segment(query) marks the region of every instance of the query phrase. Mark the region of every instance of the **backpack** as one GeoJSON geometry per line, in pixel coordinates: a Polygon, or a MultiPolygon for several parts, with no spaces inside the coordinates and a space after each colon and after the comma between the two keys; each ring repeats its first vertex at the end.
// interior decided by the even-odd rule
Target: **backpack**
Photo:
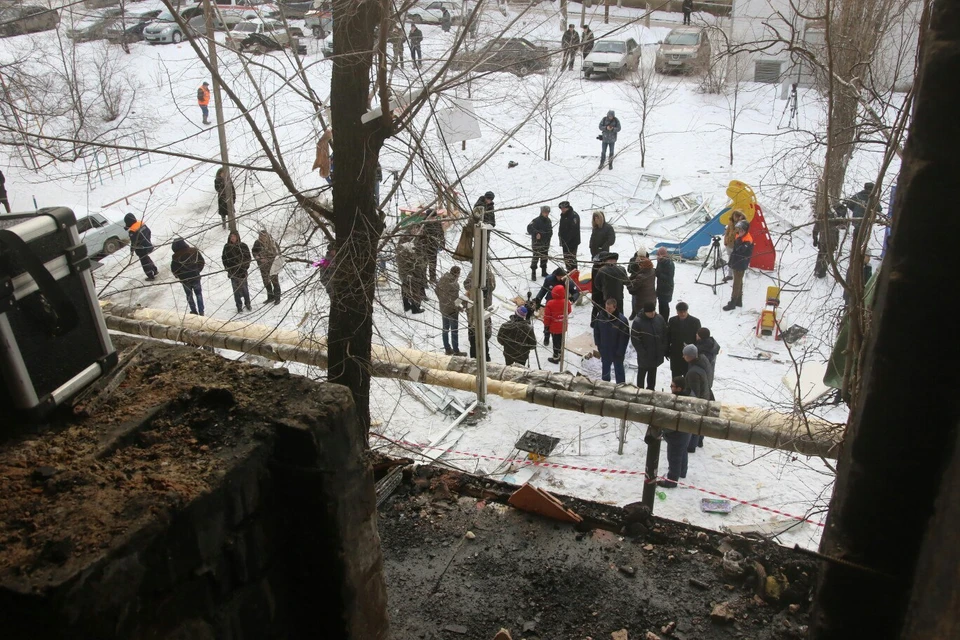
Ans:
{"type": "Polygon", "coordinates": [[[198,101],[202,101],[205,97],[204,92],[202,87],[197,89],[197,99],[198,101]]]}

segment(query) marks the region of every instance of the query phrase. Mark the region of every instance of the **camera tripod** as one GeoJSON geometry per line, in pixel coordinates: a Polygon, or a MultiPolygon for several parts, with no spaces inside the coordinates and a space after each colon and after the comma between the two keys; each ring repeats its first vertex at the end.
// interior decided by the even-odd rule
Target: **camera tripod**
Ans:
{"type": "Polygon", "coordinates": [[[722,285],[722,281],[718,281],[718,275],[721,270],[726,264],[721,255],[721,236],[713,236],[710,249],[706,257],[703,262],[701,269],[695,281],[698,284],[702,284],[706,286],[710,286],[715,296],[716,295],[718,286],[722,285]],[[711,266],[713,273],[713,282],[705,281],[701,282],[702,275],[707,266],[711,266]]]}
{"type": "Polygon", "coordinates": [[[788,129],[798,124],[798,104],[797,83],[793,83],[791,86],[791,91],[787,98],[787,102],[781,115],[780,121],[778,123],[778,129],[788,129]],[[786,127],[783,126],[783,117],[787,115],[788,109],[790,113],[786,127]]]}

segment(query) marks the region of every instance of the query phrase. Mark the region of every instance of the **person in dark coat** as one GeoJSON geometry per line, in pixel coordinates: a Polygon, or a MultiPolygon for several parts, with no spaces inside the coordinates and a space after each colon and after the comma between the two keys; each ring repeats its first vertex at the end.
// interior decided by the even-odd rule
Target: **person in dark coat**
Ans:
{"type": "Polygon", "coordinates": [[[440,25],[443,32],[446,33],[451,30],[452,21],[452,17],[445,5],[441,10],[442,11],[440,21],[440,25]]]}
{"type": "Polygon", "coordinates": [[[579,244],[581,243],[580,220],[578,213],[574,210],[568,201],[561,201],[559,207],[561,212],[558,227],[558,234],[559,242],[563,256],[566,270],[570,272],[577,268],[577,256],[579,244]]]}
{"type": "Polygon", "coordinates": [[[591,324],[594,328],[594,337],[596,342],[597,335],[595,323],[596,318],[603,310],[606,300],[613,298],[617,303],[617,311],[623,312],[624,288],[628,281],[628,276],[624,268],[616,264],[620,254],[612,252],[603,252],[599,257],[601,265],[593,282],[591,295],[593,303],[591,318],[591,324]]]}
{"type": "Polygon", "coordinates": [[[461,356],[465,354],[459,350],[458,316],[461,309],[459,277],[461,273],[461,268],[455,265],[450,268],[449,272],[440,277],[435,287],[437,298],[442,319],[442,336],[443,344],[446,355],[454,355],[461,356]]]}
{"type": "Polygon", "coordinates": [[[542,306],[543,303],[550,300],[553,287],[560,285],[566,284],[568,291],[568,299],[574,303],[579,299],[580,291],[575,282],[569,278],[563,268],[558,267],[549,275],[545,278],[537,295],[534,300],[537,306],[542,306]]]}
{"type": "Polygon", "coordinates": [[[423,34],[416,24],[411,24],[410,30],[408,34],[408,40],[412,63],[418,70],[422,63],[422,59],[421,46],[423,38],[423,34]]]}
{"type": "Polygon", "coordinates": [[[8,196],[5,186],[5,177],[2,171],[0,171],[0,204],[4,204],[3,205],[8,215],[11,211],[8,196]]]}
{"type": "Polygon", "coordinates": [[[683,357],[683,349],[686,345],[695,344],[697,331],[702,326],[698,318],[689,315],[687,302],[679,302],[676,306],[677,315],[670,318],[667,324],[668,329],[667,334],[667,351],[670,362],[671,373],[673,377],[686,374],[688,366],[683,357]]]}
{"type": "MultiPolygon", "coordinates": [[[[859,234],[859,230],[863,220],[866,215],[869,198],[875,187],[874,182],[866,182],[861,190],[845,202],[851,213],[851,217],[853,229],[852,234],[855,241],[859,234]]],[[[882,209],[878,204],[876,208],[876,214],[882,213],[882,209]]]]}
{"type": "Polygon", "coordinates": [[[609,157],[608,169],[612,170],[615,144],[617,139],[618,134],[621,129],[621,125],[613,110],[609,110],[604,118],[602,118],[599,124],[599,129],[601,132],[602,150],[601,157],[598,169],[602,169],[605,161],[609,157]],[[609,156],[607,155],[609,150],[609,156]]]}
{"type": "Polygon", "coordinates": [[[235,192],[232,181],[227,173],[227,179],[224,179],[224,168],[219,168],[215,175],[214,187],[217,194],[218,212],[221,218],[221,228],[226,230],[229,211],[229,203],[231,200],[235,202],[235,192]],[[229,182],[230,192],[228,197],[227,188],[229,182]]]}
{"type": "Polygon", "coordinates": [[[401,294],[405,313],[409,311],[414,314],[419,314],[424,312],[421,305],[425,296],[426,284],[426,265],[421,254],[411,242],[403,242],[397,245],[396,256],[397,268],[401,286],[401,294]]]}
{"type": "Polygon", "coordinates": [[[503,347],[506,366],[514,364],[527,366],[530,351],[537,347],[537,339],[533,328],[527,320],[528,310],[526,306],[520,305],[515,312],[499,329],[497,335],[497,340],[503,347]]]}
{"type": "Polygon", "coordinates": [[[666,248],[660,247],[657,252],[656,279],[656,293],[659,307],[659,311],[664,320],[669,320],[670,314],[670,302],[672,301],[674,290],[674,285],[675,265],[666,248]]]}
{"type": "Polygon", "coordinates": [[[630,341],[630,326],[625,316],[617,307],[617,301],[611,298],[605,302],[605,308],[597,318],[597,333],[598,339],[597,346],[600,353],[602,369],[602,380],[610,382],[610,369],[613,365],[616,384],[625,384],[625,376],[624,359],[627,347],[630,341]]]}
{"type": "Polygon", "coordinates": [[[693,8],[693,0],[683,0],[681,7],[683,14],[683,25],[691,25],[691,15],[693,8]]]}
{"type": "Polygon", "coordinates": [[[277,243],[265,229],[261,229],[252,249],[252,254],[257,263],[267,295],[266,303],[279,304],[281,294],[278,273],[272,273],[274,263],[280,255],[280,249],[277,243]]]}
{"type": "Polygon", "coordinates": [[[605,219],[605,215],[603,211],[595,211],[592,216],[591,224],[592,228],[589,243],[591,257],[595,262],[599,255],[603,252],[609,251],[616,241],[616,233],[614,229],[605,219]]]}
{"type": "Polygon", "coordinates": [[[445,237],[442,220],[434,209],[429,208],[424,211],[423,220],[417,242],[423,261],[427,265],[429,281],[434,284],[437,280],[437,269],[438,255],[445,245],[445,237]]]}
{"type": "MultiPolygon", "coordinates": [[[[691,344],[684,347],[683,356],[688,365],[688,370],[685,376],[687,389],[689,389],[691,396],[706,400],[713,400],[712,388],[714,375],[714,369],[706,354],[700,353],[696,345],[691,344]]],[[[704,436],[692,435],[688,445],[688,452],[695,452],[697,448],[703,446],[704,436]]]]}
{"type": "Polygon", "coordinates": [[[238,313],[242,312],[244,305],[247,311],[251,311],[251,304],[247,278],[249,268],[252,260],[251,253],[247,245],[241,241],[238,232],[232,231],[229,235],[221,256],[223,265],[231,282],[238,313]]]}
{"type": "Polygon", "coordinates": [[[531,238],[533,256],[531,263],[531,280],[537,281],[537,264],[539,260],[541,277],[547,277],[547,263],[549,246],[553,233],[553,227],[550,217],[550,206],[541,206],[539,215],[528,224],[527,231],[531,238]]]}
{"type": "Polygon", "coordinates": [[[138,221],[133,213],[127,213],[124,217],[124,227],[129,234],[131,255],[136,254],[148,281],[154,280],[158,274],[158,269],[150,257],[154,249],[151,230],[142,221],[138,221]]]}
{"type": "Polygon", "coordinates": [[[635,319],[647,302],[655,303],[657,299],[656,292],[656,275],[652,261],[646,257],[638,257],[630,263],[629,268],[630,274],[627,288],[632,297],[632,306],[630,320],[635,319]]]}
{"type": "Polygon", "coordinates": [[[580,35],[576,32],[574,24],[569,24],[567,29],[564,33],[562,37],[561,43],[563,51],[563,56],[560,67],[561,71],[565,69],[569,70],[573,70],[575,58],[580,45],[580,35]]]}
{"type": "Polygon", "coordinates": [[[839,235],[840,225],[845,224],[847,215],[847,206],[841,202],[835,205],[826,215],[824,219],[816,221],[813,226],[813,244],[818,250],[814,273],[816,278],[826,278],[831,256],[835,259],[839,243],[839,235]]]}
{"type": "Polygon", "coordinates": [[[582,28],[581,43],[582,56],[585,58],[591,53],[594,45],[595,38],[594,34],[588,25],[584,24],[582,28]]]}
{"type": "MultiPolygon", "coordinates": [[[[679,479],[686,477],[688,468],[688,447],[691,438],[696,437],[684,432],[673,430],[663,430],[662,437],[667,444],[667,450],[668,470],[666,478],[658,481],[658,486],[668,488],[675,488],[679,479]]],[[[686,388],[686,380],[684,376],[676,376],[671,381],[671,391],[674,395],[683,396],[691,396],[690,392],[686,388]]]]}
{"type": "Polygon", "coordinates": [[[496,225],[495,207],[494,202],[495,195],[492,191],[488,191],[475,202],[474,209],[481,208],[483,209],[483,223],[490,226],[495,227],[496,225]]]}
{"type": "Polygon", "coordinates": [[[393,58],[391,62],[391,72],[398,66],[403,69],[404,63],[404,33],[400,25],[394,24],[389,30],[388,40],[392,48],[393,58]]]}
{"type": "Polygon", "coordinates": [[[713,338],[709,329],[705,327],[702,327],[696,331],[696,344],[699,353],[705,356],[709,361],[712,367],[715,367],[716,359],[720,351],[720,347],[716,340],[713,338]]]}
{"type": "Polygon", "coordinates": [[[171,263],[171,271],[183,286],[191,314],[204,316],[204,303],[202,295],[201,278],[201,273],[206,264],[200,251],[181,238],[176,238],[171,245],[173,252],[171,263]]]}
{"type": "Polygon", "coordinates": [[[745,220],[736,223],[737,235],[729,265],[733,275],[732,298],[722,309],[728,311],[742,306],[743,279],[752,257],[754,245],[752,237],[749,231],[750,223],[745,220]]]}
{"type": "Polygon", "coordinates": [[[543,322],[545,330],[553,341],[553,355],[547,360],[554,364],[559,363],[564,329],[564,305],[567,305],[567,316],[572,310],[572,305],[565,299],[565,289],[562,285],[558,285],[551,291],[552,296],[550,300],[544,307],[543,322]]]}
{"type": "Polygon", "coordinates": [[[638,369],[637,386],[642,388],[646,381],[646,389],[655,390],[658,366],[663,362],[667,352],[667,324],[657,312],[654,303],[648,301],[643,307],[643,311],[634,320],[631,329],[631,340],[637,354],[637,363],[638,369]]]}

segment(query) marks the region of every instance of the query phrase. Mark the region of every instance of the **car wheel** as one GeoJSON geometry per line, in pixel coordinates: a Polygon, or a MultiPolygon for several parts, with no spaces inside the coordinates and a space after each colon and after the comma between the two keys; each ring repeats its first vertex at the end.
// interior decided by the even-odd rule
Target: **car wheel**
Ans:
{"type": "Polygon", "coordinates": [[[584,78],[586,79],[590,79],[592,73],[591,70],[587,69],[588,70],[584,70],[584,78]]]}
{"type": "Polygon", "coordinates": [[[109,255],[119,250],[123,246],[119,239],[115,237],[111,237],[103,243],[102,253],[105,255],[109,255]]]}
{"type": "Polygon", "coordinates": [[[177,44],[181,43],[183,38],[182,34],[178,31],[174,31],[171,37],[173,44],[177,44]]]}
{"type": "Polygon", "coordinates": [[[529,66],[525,63],[519,63],[514,68],[516,74],[521,77],[528,75],[530,72],[529,66]]]}

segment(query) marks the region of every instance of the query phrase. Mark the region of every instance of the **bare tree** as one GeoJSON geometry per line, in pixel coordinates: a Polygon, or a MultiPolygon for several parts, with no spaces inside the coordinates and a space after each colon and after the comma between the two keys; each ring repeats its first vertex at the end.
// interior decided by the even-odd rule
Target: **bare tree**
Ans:
{"type": "Polygon", "coordinates": [[[648,63],[641,59],[637,72],[632,76],[626,88],[621,88],[622,92],[631,103],[639,119],[639,143],[641,155],[641,168],[645,167],[645,161],[647,149],[648,132],[647,125],[651,116],[659,107],[667,105],[669,99],[676,89],[676,84],[668,82],[665,75],[656,72],[654,62],[652,58],[648,63]]]}

